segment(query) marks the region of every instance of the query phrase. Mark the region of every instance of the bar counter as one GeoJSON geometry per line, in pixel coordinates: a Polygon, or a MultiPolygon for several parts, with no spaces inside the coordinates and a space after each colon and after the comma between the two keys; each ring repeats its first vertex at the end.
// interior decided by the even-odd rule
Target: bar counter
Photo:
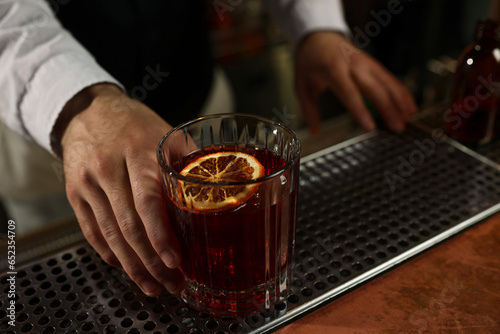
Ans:
{"type": "MultiPolygon", "coordinates": [[[[269,333],[275,331],[280,334],[321,333],[500,333],[500,168],[493,150],[481,155],[443,137],[437,126],[426,130],[412,125],[402,136],[380,131],[361,135],[333,146],[327,146],[333,141],[316,140],[316,145],[304,145],[306,157],[302,158],[297,223],[296,259],[292,292],[285,303],[277,306],[272,313],[258,312],[244,319],[214,319],[189,307],[178,297],[166,293],[154,298],[147,297],[121,272],[105,264],[85,241],[75,219],[50,226],[44,230],[16,240],[16,313],[17,327],[10,326],[5,308],[11,300],[6,298],[10,285],[4,258],[0,263],[1,282],[3,291],[0,301],[0,331],[7,333],[187,333],[192,334],[269,333]],[[327,145],[326,149],[320,150],[320,145],[327,145]]],[[[6,250],[5,239],[0,246],[6,250]]]]}
{"type": "Polygon", "coordinates": [[[367,333],[457,333],[465,334],[488,333],[500,333],[500,213],[442,243],[413,259],[365,284],[277,331],[278,334],[367,333]]]}

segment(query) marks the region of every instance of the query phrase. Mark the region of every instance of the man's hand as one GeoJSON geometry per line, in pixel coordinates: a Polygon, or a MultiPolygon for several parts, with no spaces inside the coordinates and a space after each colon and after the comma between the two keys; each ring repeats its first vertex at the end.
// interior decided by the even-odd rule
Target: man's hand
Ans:
{"type": "Polygon", "coordinates": [[[380,114],[389,128],[397,133],[403,131],[410,118],[417,110],[413,97],[400,81],[391,74],[378,62],[370,56],[354,46],[343,36],[334,32],[315,32],[305,38],[297,49],[295,72],[295,87],[305,119],[312,133],[318,133],[320,126],[320,115],[317,104],[317,96],[329,88],[334,92],[363,128],[370,130],[375,128],[374,122],[363,100],[364,96],[368,99],[380,114]]]}
{"type": "Polygon", "coordinates": [[[174,294],[183,289],[183,277],[177,268],[180,263],[180,253],[178,244],[167,219],[163,201],[159,171],[155,152],[160,139],[172,127],[146,106],[125,96],[115,85],[102,84],[87,88],[72,99],[66,106],[56,124],[54,131],[61,136],[62,153],[68,198],[76,214],[82,230],[87,240],[108,264],[123,268],[128,275],[149,296],[159,295],[164,287],[174,294]],[[65,125],[65,115],[70,115],[70,120],[65,125]]]}

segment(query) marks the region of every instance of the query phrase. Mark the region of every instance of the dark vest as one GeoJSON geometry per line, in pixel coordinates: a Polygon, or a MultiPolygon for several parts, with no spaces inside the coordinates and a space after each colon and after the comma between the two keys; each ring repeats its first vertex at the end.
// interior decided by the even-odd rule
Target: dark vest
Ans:
{"type": "Polygon", "coordinates": [[[174,126],[182,122],[196,117],[206,98],[212,79],[214,61],[211,52],[209,37],[209,31],[205,0],[65,0],[58,6],[53,8],[64,27],[93,54],[98,63],[125,86],[130,96],[142,101],[174,126]]]}

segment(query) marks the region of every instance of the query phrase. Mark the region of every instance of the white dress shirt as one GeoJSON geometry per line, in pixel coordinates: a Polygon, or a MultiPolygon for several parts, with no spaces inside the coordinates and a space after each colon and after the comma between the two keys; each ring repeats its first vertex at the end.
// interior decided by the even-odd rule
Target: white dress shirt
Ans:
{"type": "Polygon", "coordinates": [[[280,25],[288,38],[296,47],[304,37],[312,32],[324,30],[341,32],[347,35],[349,34],[349,30],[344,18],[341,0],[263,0],[263,1],[280,25]]]}
{"type": "MultiPolygon", "coordinates": [[[[9,127],[29,140],[33,140],[52,153],[50,134],[60,112],[68,100],[84,88],[97,83],[107,82],[121,84],[98,65],[92,56],[61,26],[51,9],[44,0],[0,0],[0,118],[9,127]]],[[[338,30],[344,32],[348,30],[344,20],[340,0],[263,0],[282,26],[287,36],[295,45],[309,33],[318,30],[338,30]]]]}

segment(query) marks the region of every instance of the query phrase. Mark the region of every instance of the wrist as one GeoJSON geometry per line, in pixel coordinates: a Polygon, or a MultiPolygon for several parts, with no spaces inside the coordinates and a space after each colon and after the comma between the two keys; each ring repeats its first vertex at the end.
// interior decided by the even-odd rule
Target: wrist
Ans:
{"type": "Polygon", "coordinates": [[[104,96],[116,96],[122,94],[122,90],[116,85],[108,83],[100,83],[85,88],[79,92],[67,102],[61,111],[55,123],[50,136],[51,144],[53,150],[57,156],[62,157],[62,150],[61,141],[68,126],[72,119],[77,115],[88,108],[97,97],[104,96]]]}
{"type": "Polygon", "coordinates": [[[339,44],[343,42],[349,42],[348,38],[342,32],[334,30],[316,30],[318,31],[313,31],[303,37],[301,41],[297,45],[296,52],[298,52],[306,46],[313,44],[318,44],[318,43],[331,45],[333,43],[339,44]]]}

